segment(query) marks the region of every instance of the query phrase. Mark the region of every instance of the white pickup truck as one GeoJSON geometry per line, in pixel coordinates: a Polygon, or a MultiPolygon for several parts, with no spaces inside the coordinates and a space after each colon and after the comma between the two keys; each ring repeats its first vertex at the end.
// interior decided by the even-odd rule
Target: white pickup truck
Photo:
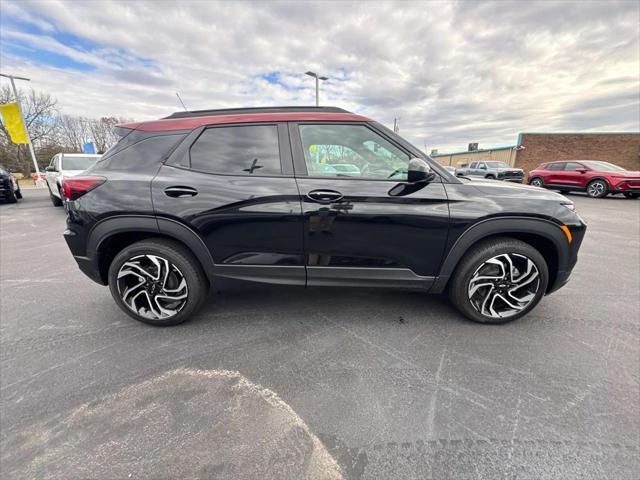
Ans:
{"type": "Polygon", "coordinates": [[[80,174],[96,162],[102,156],[95,154],[75,154],[59,153],[52,158],[50,164],[45,168],[46,176],[46,181],[51,200],[54,206],[63,206],[62,181],[64,177],[71,177],[80,174]]]}

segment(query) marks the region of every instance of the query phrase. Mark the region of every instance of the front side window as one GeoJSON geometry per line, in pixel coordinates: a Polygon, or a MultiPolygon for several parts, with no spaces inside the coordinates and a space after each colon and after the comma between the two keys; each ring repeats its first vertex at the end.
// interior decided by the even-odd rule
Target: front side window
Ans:
{"type": "Polygon", "coordinates": [[[553,171],[563,170],[565,164],[563,163],[551,163],[553,164],[549,164],[547,168],[549,170],[555,170],[553,171]]]}
{"type": "Polygon", "coordinates": [[[261,125],[257,126],[239,126],[210,128],[203,131],[190,149],[191,168],[204,172],[231,175],[281,175],[281,170],[277,126],[273,125],[261,125]]]}
{"type": "Polygon", "coordinates": [[[299,130],[302,141],[308,174],[314,176],[346,177],[384,179],[403,181],[407,179],[407,171],[410,157],[396,146],[372,130],[362,125],[300,125],[299,130]]]}
{"type": "Polygon", "coordinates": [[[584,166],[582,164],[574,162],[567,162],[565,165],[565,169],[563,170],[574,171],[581,169],[584,169],[584,166]]]}

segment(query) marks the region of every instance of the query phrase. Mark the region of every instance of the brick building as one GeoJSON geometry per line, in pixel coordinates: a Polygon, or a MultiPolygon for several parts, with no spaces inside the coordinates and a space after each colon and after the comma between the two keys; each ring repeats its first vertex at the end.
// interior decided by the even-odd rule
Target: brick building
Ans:
{"type": "Polygon", "coordinates": [[[431,155],[435,160],[442,164],[457,167],[472,161],[489,160],[499,160],[529,172],[543,162],[565,160],[601,160],[613,163],[629,170],[640,171],[640,133],[630,133],[520,133],[516,145],[499,148],[431,155]]]}

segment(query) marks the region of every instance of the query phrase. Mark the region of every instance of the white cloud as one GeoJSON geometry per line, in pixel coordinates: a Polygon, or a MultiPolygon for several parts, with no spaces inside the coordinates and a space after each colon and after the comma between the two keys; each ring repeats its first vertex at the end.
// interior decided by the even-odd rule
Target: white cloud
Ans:
{"type": "Polygon", "coordinates": [[[59,54],[96,67],[91,71],[73,71],[2,48],[2,69],[31,76],[33,87],[55,94],[63,111],[88,116],[114,115],[140,119],[157,118],[180,108],[174,93],[178,90],[190,109],[267,105],[311,105],[314,101],[313,80],[302,74],[310,68],[332,77],[321,86],[321,102],[360,112],[388,125],[398,116],[401,120],[401,132],[420,147],[462,148],[472,140],[484,145],[514,143],[518,131],[640,130],[640,5],[635,2],[503,2],[319,3],[171,2],[3,2],[4,15],[14,20],[41,28],[42,36],[3,26],[2,42],[19,40],[32,48],[59,54]],[[60,44],[58,33],[70,33],[95,45],[92,49],[60,44]],[[278,83],[271,83],[262,76],[278,71],[278,83]]]}

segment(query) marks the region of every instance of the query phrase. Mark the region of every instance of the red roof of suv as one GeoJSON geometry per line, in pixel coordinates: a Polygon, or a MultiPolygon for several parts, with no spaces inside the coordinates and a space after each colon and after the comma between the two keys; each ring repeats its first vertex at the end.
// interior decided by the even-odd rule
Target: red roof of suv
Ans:
{"type": "Polygon", "coordinates": [[[269,107],[265,108],[228,109],[220,110],[209,110],[177,112],[165,118],[152,121],[121,124],[120,127],[144,131],[159,131],[190,130],[204,125],[271,122],[302,121],[329,121],[352,122],[367,122],[371,119],[334,107],[269,107]]]}

